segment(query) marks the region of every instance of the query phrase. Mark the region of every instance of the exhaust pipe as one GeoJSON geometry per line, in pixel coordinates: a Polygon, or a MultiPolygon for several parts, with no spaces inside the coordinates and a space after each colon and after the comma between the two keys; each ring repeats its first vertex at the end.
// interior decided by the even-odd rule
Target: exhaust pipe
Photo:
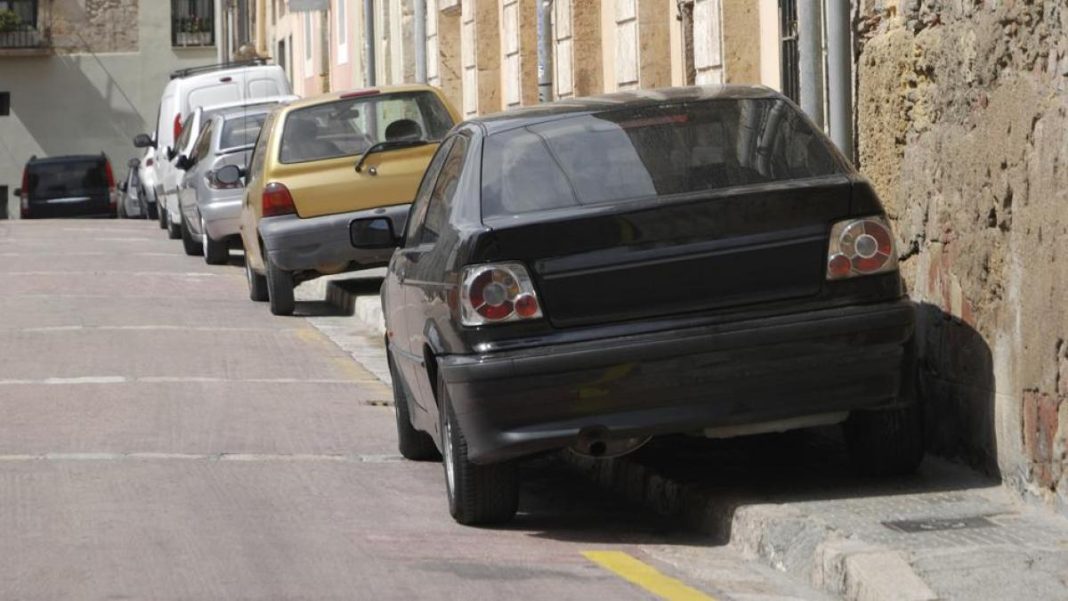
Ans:
{"type": "Polygon", "coordinates": [[[581,429],[575,442],[570,448],[571,452],[584,457],[598,459],[615,458],[632,452],[638,449],[648,442],[651,437],[612,438],[607,428],[600,426],[594,426],[581,429]]]}

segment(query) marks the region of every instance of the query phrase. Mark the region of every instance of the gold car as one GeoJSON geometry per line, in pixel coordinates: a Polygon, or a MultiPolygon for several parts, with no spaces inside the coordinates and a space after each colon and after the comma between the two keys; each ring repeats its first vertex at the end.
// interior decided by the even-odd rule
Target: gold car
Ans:
{"type": "Polygon", "coordinates": [[[349,224],[353,219],[367,216],[390,217],[396,231],[402,231],[410,205],[425,170],[440,141],[459,118],[455,110],[438,89],[423,85],[406,85],[328,94],[279,107],[268,116],[246,169],[216,175],[221,179],[247,179],[240,229],[246,257],[246,268],[251,300],[269,301],[272,314],[290,315],[294,308],[294,285],[322,275],[386,265],[392,249],[359,250],[350,241],[349,224]]]}

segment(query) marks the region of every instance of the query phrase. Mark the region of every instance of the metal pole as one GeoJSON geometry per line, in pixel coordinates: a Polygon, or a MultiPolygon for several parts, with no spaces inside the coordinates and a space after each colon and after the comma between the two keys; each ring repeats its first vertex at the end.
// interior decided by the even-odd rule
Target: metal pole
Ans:
{"type": "Polygon", "coordinates": [[[805,113],[822,129],[824,125],[824,76],[822,44],[823,35],[822,20],[822,9],[820,0],[798,0],[798,34],[800,85],[800,104],[805,113]]]}
{"type": "Polygon", "coordinates": [[[427,21],[426,8],[426,0],[414,0],[414,32],[415,58],[415,77],[417,82],[422,83],[427,83],[427,62],[426,25],[427,21]]]}
{"type": "Polygon", "coordinates": [[[364,39],[366,59],[365,72],[365,81],[367,87],[376,86],[376,64],[375,47],[376,49],[374,10],[374,0],[364,0],[363,10],[364,24],[364,39]]]}
{"type": "Polygon", "coordinates": [[[850,5],[849,0],[826,0],[828,84],[828,115],[830,135],[840,151],[852,161],[854,159],[853,148],[852,47],[850,5]]]}
{"type": "Polygon", "coordinates": [[[538,76],[539,102],[547,102],[553,100],[553,49],[552,0],[538,0],[538,20],[537,25],[538,47],[538,76]]]}

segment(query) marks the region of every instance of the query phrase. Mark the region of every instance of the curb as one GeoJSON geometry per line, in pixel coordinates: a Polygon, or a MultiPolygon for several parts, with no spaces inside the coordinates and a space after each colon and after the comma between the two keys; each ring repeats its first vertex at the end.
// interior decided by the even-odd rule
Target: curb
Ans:
{"type": "MultiPolygon", "coordinates": [[[[687,527],[711,537],[715,543],[732,545],[747,557],[758,560],[817,588],[851,601],[937,601],[938,597],[916,573],[904,555],[892,549],[858,540],[789,505],[752,503],[751,499],[732,498],[721,491],[710,491],[669,478],[630,457],[596,460],[564,452],[567,461],[577,470],[604,488],[635,504],[644,506],[662,515],[680,518],[687,527]]],[[[351,279],[326,281],[325,292],[327,302],[355,318],[362,327],[383,335],[385,330],[380,297],[351,279]]]]}
{"type": "Polygon", "coordinates": [[[743,503],[719,491],[713,492],[667,478],[639,462],[624,458],[605,460],[590,459],[567,453],[568,462],[600,486],[624,497],[627,501],[644,506],[660,514],[681,518],[686,526],[709,536],[717,543],[731,545],[747,556],[849,601],[936,601],[940,598],[915,572],[904,555],[889,548],[854,539],[815,518],[787,505],[743,503]]]}

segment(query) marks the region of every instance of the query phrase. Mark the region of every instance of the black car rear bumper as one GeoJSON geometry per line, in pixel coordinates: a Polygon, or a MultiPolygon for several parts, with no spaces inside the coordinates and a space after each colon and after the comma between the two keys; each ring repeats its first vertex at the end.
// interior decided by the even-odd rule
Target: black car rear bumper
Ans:
{"type": "Polygon", "coordinates": [[[874,305],[848,307],[579,343],[563,344],[481,355],[452,355],[441,357],[439,363],[459,424],[467,440],[469,458],[476,463],[490,463],[572,445],[584,428],[603,428],[614,438],[700,431],[704,428],[759,423],[852,410],[888,408],[912,401],[899,398],[907,344],[913,332],[915,313],[912,303],[904,300],[874,305]]]}

